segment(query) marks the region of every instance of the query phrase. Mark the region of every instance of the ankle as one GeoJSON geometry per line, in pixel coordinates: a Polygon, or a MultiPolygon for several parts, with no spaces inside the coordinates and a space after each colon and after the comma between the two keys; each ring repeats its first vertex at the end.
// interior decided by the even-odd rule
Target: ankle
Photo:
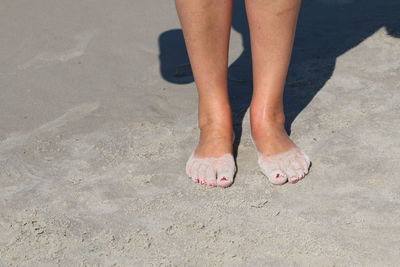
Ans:
{"type": "Polygon", "coordinates": [[[208,140],[206,139],[213,139],[211,140],[218,139],[232,139],[233,137],[233,128],[231,124],[227,124],[226,122],[213,122],[211,123],[204,124],[200,126],[199,125],[200,132],[200,136],[201,140],[206,141],[208,140]]]}
{"type": "Polygon", "coordinates": [[[266,125],[273,126],[284,126],[285,124],[285,116],[283,112],[284,111],[269,110],[265,110],[251,109],[250,112],[250,117],[252,129],[254,127],[264,126],[266,125]]]}
{"type": "Polygon", "coordinates": [[[199,126],[200,130],[200,136],[198,144],[195,151],[195,155],[198,157],[217,157],[227,153],[232,153],[233,133],[233,129],[232,125],[226,122],[214,121],[203,124],[199,126]]]}
{"type": "Polygon", "coordinates": [[[218,130],[222,132],[228,131],[232,129],[232,117],[231,112],[229,107],[222,107],[224,108],[216,109],[212,109],[208,110],[205,112],[199,112],[198,125],[200,129],[201,130],[206,130],[211,129],[218,130]]]}

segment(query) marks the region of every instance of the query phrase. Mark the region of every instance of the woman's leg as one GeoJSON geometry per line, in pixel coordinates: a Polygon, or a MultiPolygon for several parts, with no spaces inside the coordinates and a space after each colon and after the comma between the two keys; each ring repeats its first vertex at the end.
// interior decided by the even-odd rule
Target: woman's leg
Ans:
{"type": "Polygon", "coordinates": [[[232,183],[235,170],[232,154],[233,133],[231,112],[229,104],[227,84],[228,51],[232,13],[232,0],[176,0],[176,6],[182,27],[189,56],[199,96],[198,113],[198,119],[200,131],[200,140],[194,152],[187,163],[187,174],[195,181],[213,186],[227,186],[232,183]]]}
{"type": "Polygon", "coordinates": [[[287,181],[295,182],[307,174],[310,162],[308,158],[289,138],[284,127],[285,118],[283,108],[283,92],[291,55],[297,19],[301,3],[301,0],[245,0],[249,23],[252,49],[254,84],[253,98],[250,109],[252,137],[259,153],[259,164],[265,175],[275,184],[281,184],[287,181]]]}

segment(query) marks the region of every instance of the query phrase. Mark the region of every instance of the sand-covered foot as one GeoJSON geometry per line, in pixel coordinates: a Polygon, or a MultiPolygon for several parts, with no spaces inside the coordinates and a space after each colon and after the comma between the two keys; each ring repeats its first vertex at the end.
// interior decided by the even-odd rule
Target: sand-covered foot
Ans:
{"type": "Polygon", "coordinates": [[[288,182],[294,183],[304,178],[308,174],[308,170],[310,165],[310,161],[307,155],[303,152],[297,147],[295,147],[285,152],[273,155],[265,154],[258,152],[258,163],[262,172],[268,179],[271,183],[276,184],[282,184],[288,182]]]}
{"type": "Polygon", "coordinates": [[[262,172],[272,184],[283,184],[288,181],[294,183],[304,178],[308,173],[310,165],[310,159],[301,149],[294,144],[285,131],[283,122],[279,123],[275,122],[260,122],[260,121],[252,123],[252,133],[253,141],[257,149],[258,159],[258,163],[262,172]]]}
{"type": "Polygon", "coordinates": [[[186,165],[186,170],[188,177],[194,181],[203,185],[212,186],[226,187],[230,186],[233,182],[233,178],[236,170],[234,159],[232,154],[225,154],[218,157],[210,157],[202,158],[194,156],[194,153],[192,153],[186,165]]]}
{"type": "Polygon", "coordinates": [[[189,178],[190,178],[194,181],[203,185],[212,186],[226,187],[230,186],[233,182],[234,175],[236,171],[236,167],[233,155],[232,154],[232,146],[234,138],[233,132],[230,128],[226,129],[226,127],[216,127],[212,126],[210,127],[203,127],[201,130],[200,139],[199,143],[194,152],[190,156],[186,164],[186,172],[189,178]]]}

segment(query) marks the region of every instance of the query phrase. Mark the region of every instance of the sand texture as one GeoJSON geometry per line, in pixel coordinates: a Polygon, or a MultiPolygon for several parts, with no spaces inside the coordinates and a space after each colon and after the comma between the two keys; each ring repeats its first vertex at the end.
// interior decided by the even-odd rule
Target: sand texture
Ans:
{"type": "Polygon", "coordinates": [[[197,97],[173,1],[121,0],[18,1],[2,0],[0,13],[0,266],[398,266],[400,259],[400,27],[398,0],[304,0],[285,95],[286,110],[291,137],[310,156],[313,165],[310,174],[299,183],[276,186],[269,184],[258,168],[256,154],[249,135],[248,103],[251,95],[251,80],[248,35],[240,2],[236,6],[230,57],[230,91],[237,134],[241,136],[237,158],[238,171],[233,186],[226,189],[201,187],[185,177],[185,163],[197,141],[197,97]]]}

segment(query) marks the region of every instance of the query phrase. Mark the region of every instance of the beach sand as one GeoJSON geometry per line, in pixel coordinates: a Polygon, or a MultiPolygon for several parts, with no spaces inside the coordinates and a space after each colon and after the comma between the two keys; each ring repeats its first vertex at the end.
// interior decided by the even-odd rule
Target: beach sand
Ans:
{"type": "Polygon", "coordinates": [[[259,171],[249,133],[248,115],[245,110],[251,88],[248,73],[240,69],[248,67],[242,37],[247,34],[237,18],[232,35],[230,62],[235,66],[230,75],[236,126],[243,129],[237,157],[238,171],[233,186],[226,189],[203,187],[186,178],[184,166],[197,141],[197,96],[180,38],[180,28],[173,1],[120,0],[20,1],[3,0],[0,15],[1,34],[0,53],[0,266],[397,266],[400,259],[400,56],[400,22],[395,16],[400,4],[389,0],[374,8],[373,1],[304,0],[294,52],[293,65],[289,74],[286,101],[292,139],[311,157],[313,166],[309,175],[297,184],[271,185],[259,171]]]}

